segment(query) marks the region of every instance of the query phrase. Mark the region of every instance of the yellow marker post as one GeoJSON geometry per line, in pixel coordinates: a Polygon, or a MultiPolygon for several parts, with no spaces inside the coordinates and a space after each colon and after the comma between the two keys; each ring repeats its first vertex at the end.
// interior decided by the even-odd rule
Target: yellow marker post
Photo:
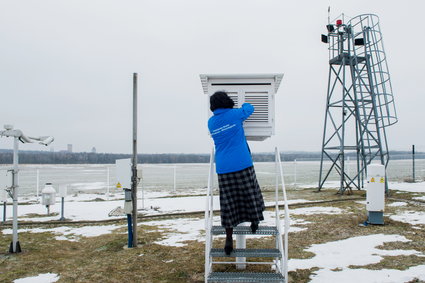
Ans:
{"type": "Polygon", "coordinates": [[[373,183],[375,182],[375,179],[372,177],[370,182],[373,183]]]}
{"type": "Polygon", "coordinates": [[[116,188],[120,189],[121,187],[122,189],[122,185],[118,182],[116,186],[116,188]]]}
{"type": "Polygon", "coordinates": [[[385,178],[381,177],[380,179],[380,183],[385,183],[385,178]]]}

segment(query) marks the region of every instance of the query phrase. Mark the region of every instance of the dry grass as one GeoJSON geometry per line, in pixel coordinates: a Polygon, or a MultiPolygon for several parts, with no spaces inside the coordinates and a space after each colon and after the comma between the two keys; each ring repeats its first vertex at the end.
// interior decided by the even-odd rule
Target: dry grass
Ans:
{"type": "MultiPolygon", "coordinates": [[[[9,254],[4,251],[0,254],[0,282],[10,282],[14,279],[50,272],[60,274],[61,278],[59,282],[190,282],[201,282],[203,278],[203,255],[204,245],[195,241],[191,243],[190,248],[163,247],[152,242],[162,239],[162,235],[154,227],[142,225],[139,230],[140,247],[133,249],[125,248],[127,239],[125,234],[114,233],[97,237],[87,238],[79,242],[56,241],[51,233],[20,233],[20,240],[23,250],[20,254],[9,254]]],[[[10,240],[10,235],[0,237],[0,246],[8,247],[10,240]]]]}
{"type": "MultiPolygon", "coordinates": [[[[125,249],[127,238],[124,228],[110,234],[89,238],[84,238],[77,242],[55,240],[53,233],[20,233],[20,240],[23,252],[19,254],[11,254],[7,252],[12,235],[0,235],[0,282],[11,282],[15,279],[50,272],[60,274],[60,282],[204,282],[204,243],[189,240],[186,247],[174,247],[162,246],[154,243],[165,237],[165,233],[156,227],[142,224],[139,228],[139,248],[125,249]]],[[[303,225],[307,230],[289,234],[289,257],[300,259],[312,258],[314,254],[305,250],[313,244],[319,244],[358,236],[382,233],[402,235],[412,241],[387,243],[378,248],[415,250],[425,253],[425,229],[414,229],[408,224],[385,218],[385,225],[371,225],[363,228],[357,225],[366,220],[365,206],[354,201],[346,201],[322,205],[342,208],[345,212],[340,215],[296,215],[292,217],[303,219],[312,223],[303,225]]],[[[361,267],[371,269],[397,269],[404,270],[414,265],[425,264],[425,258],[412,255],[410,256],[385,256],[381,262],[361,267]]],[[[331,200],[353,197],[336,195],[334,189],[315,194],[310,190],[298,190],[289,192],[290,199],[331,200]]],[[[309,278],[318,268],[289,271],[290,282],[309,282],[309,278]]],[[[253,248],[275,247],[273,236],[259,239],[248,239],[247,246],[253,248]]],[[[404,210],[423,211],[423,205],[410,205],[406,207],[387,207],[386,214],[404,210]]],[[[234,265],[222,265],[214,269],[218,271],[235,271],[234,265]]],[[[249,266],[249,270],[262,271],[270,271],[270,267],[260,266],[249,266]]],[[[224,246],[223,238],[214,241],[215,248],[224,246]]],[[[365,196],[363,191],[353,191],[354,196],[365,196]]],[[[407,193],[393,195],[393,197],[401,197],[412,196],[407,193]]],[[[349,268],[360,268],[360,266],[352,266],[349,268]]]]}

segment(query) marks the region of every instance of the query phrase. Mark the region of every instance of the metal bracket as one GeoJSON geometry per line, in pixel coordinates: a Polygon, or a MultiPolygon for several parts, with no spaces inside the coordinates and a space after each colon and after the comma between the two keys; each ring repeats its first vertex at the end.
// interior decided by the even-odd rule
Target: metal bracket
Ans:
{"type": "Polygon", "coordinates": [[[9,195],[13,200],[13,196],[12,189],[15,189],[12,187],[8,187],[10,188],[6,188],[5,190],[9,195]]]}

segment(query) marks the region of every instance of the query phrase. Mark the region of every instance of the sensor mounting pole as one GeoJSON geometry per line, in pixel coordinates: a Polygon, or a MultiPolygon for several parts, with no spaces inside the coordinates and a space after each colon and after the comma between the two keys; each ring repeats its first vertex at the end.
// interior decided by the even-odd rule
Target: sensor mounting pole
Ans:
{"type": "Polygon", "coordinates": [[[9,252],[12,253],[16,253],[21,252],[20,245],[18,239],[18,214],[17,216],[18,208],[18,160],[19,140],[23,143],[32,143],[37,141],[41,144],[46,146],[52,143],[55,139],[51,136],[32,137],[24,135],[22,131],[17,129],[13,129],[13,125],[7,124],[4,127],[5,131],[0,131],[0,137],[13,137],[14,139],[13,153],[12,186],[12,191],[11,195],[13,200],[13,219],[12,224],[13,232],[12,241],[10,245],[9,252]]]}
{"type": "Polygon", "coordinates": [[[133,247],[137,247],[137,161],[137,104],[137,73],[133,73],[133,147],[132,170],[132,189],[133,211],[132,215],[133,225],[133,247]]]}
{"type": "Polygon", "coordinates": [[[14,137],[13,158],[13,181],[12,185],[13,191],[13,220],[12,225],[13,233],[12,242],[10,246],[9,252],[12,253],[17,253],[21,252],[21,248],[18,239],[18,219],[17,221],[18,214],[17,216],[18,210],[18,156],[19,142],[18,137],[14,137]]]}

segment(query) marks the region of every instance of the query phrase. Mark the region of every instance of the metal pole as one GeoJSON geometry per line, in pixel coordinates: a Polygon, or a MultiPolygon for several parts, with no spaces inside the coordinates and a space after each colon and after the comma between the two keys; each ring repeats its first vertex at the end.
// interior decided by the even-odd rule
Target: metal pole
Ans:
{"type": "Polygon", "coordinates": [[[412,153],[413,169],[413,182],[415,182],[415,145],[412,145],[412,153]]]}
{"type": "Polygon", "coordinates": [[[137,73],[133,73],[133,145],[132,180],[132,191],[133,211],[133,215],[132,219],[133,223],[133,247],[137,247],[137,162],[138,164],[137,157],[137,73]]]}
{"type": "Polygon", "coordinates": [[[12,185],[13,191],[13,225],[12,223],[13,229],[13,235],[12,242],[10,247],[9,252],[14,253],[22,252],[21,251],[20,245],[18,239],[18,219],[17,221],[18,213],[18,152],[19,146],[18,142],[19,142],[17,137],[15,137],[14,140],[13,163],[13,181],[12,185]]]}
{"type": "Polygon", "coordinates": [[[64,221],[65,220],[64,215],[64,197],[61,197],[61,216],[60,221],[64,221]]]}
{"type": "Polygon", "coordinates": [[[326,104],[325,119],[323,132],[322,143],[322,147],[321,158],[320,167],[319,180],[318,191],[321,191],[323,185],[326,180],[327,177],[324,178],[322,184],[322,176],[325,148],[327,144],[326,139],[326,137],[327,121],[330,109],[329,108],[331,96],[333,91],[331,89],[331,77],[333,68],[330,64],[328,78],[327,95],[326,104]]]}
{"type": "MultiPolygon", "coordinates": [[[[345,87],[346,83],[346,70],[345,65],[346,59],[347,58],[343,57],[342,62],[343,70],[342,68],[343,74],[343,80],[342,97],[342,101],[341,110],[342,108],[341,119],[342,124],[341,126],[340,149],[340,154],[339,154],[341,170],[340,185],[339,194],[343,194],[345,190],[344,184],[345,178],[344,173],[345,175],[345,126],[346,104],[346,95],[347,95],[345,87]]],[[[339,37],[340,49],[340,54],[343,55],[343,37],[342,33],[339,37]]]]}
{"type": "Polygon", "coordinates": [[[128,233],[128,248],[134,247],[133,246],[133,238],[134,240],[133,236],[132,227],[131,228],[132,224],[132,216],[131,214],[127,214],[128,233]]]}

